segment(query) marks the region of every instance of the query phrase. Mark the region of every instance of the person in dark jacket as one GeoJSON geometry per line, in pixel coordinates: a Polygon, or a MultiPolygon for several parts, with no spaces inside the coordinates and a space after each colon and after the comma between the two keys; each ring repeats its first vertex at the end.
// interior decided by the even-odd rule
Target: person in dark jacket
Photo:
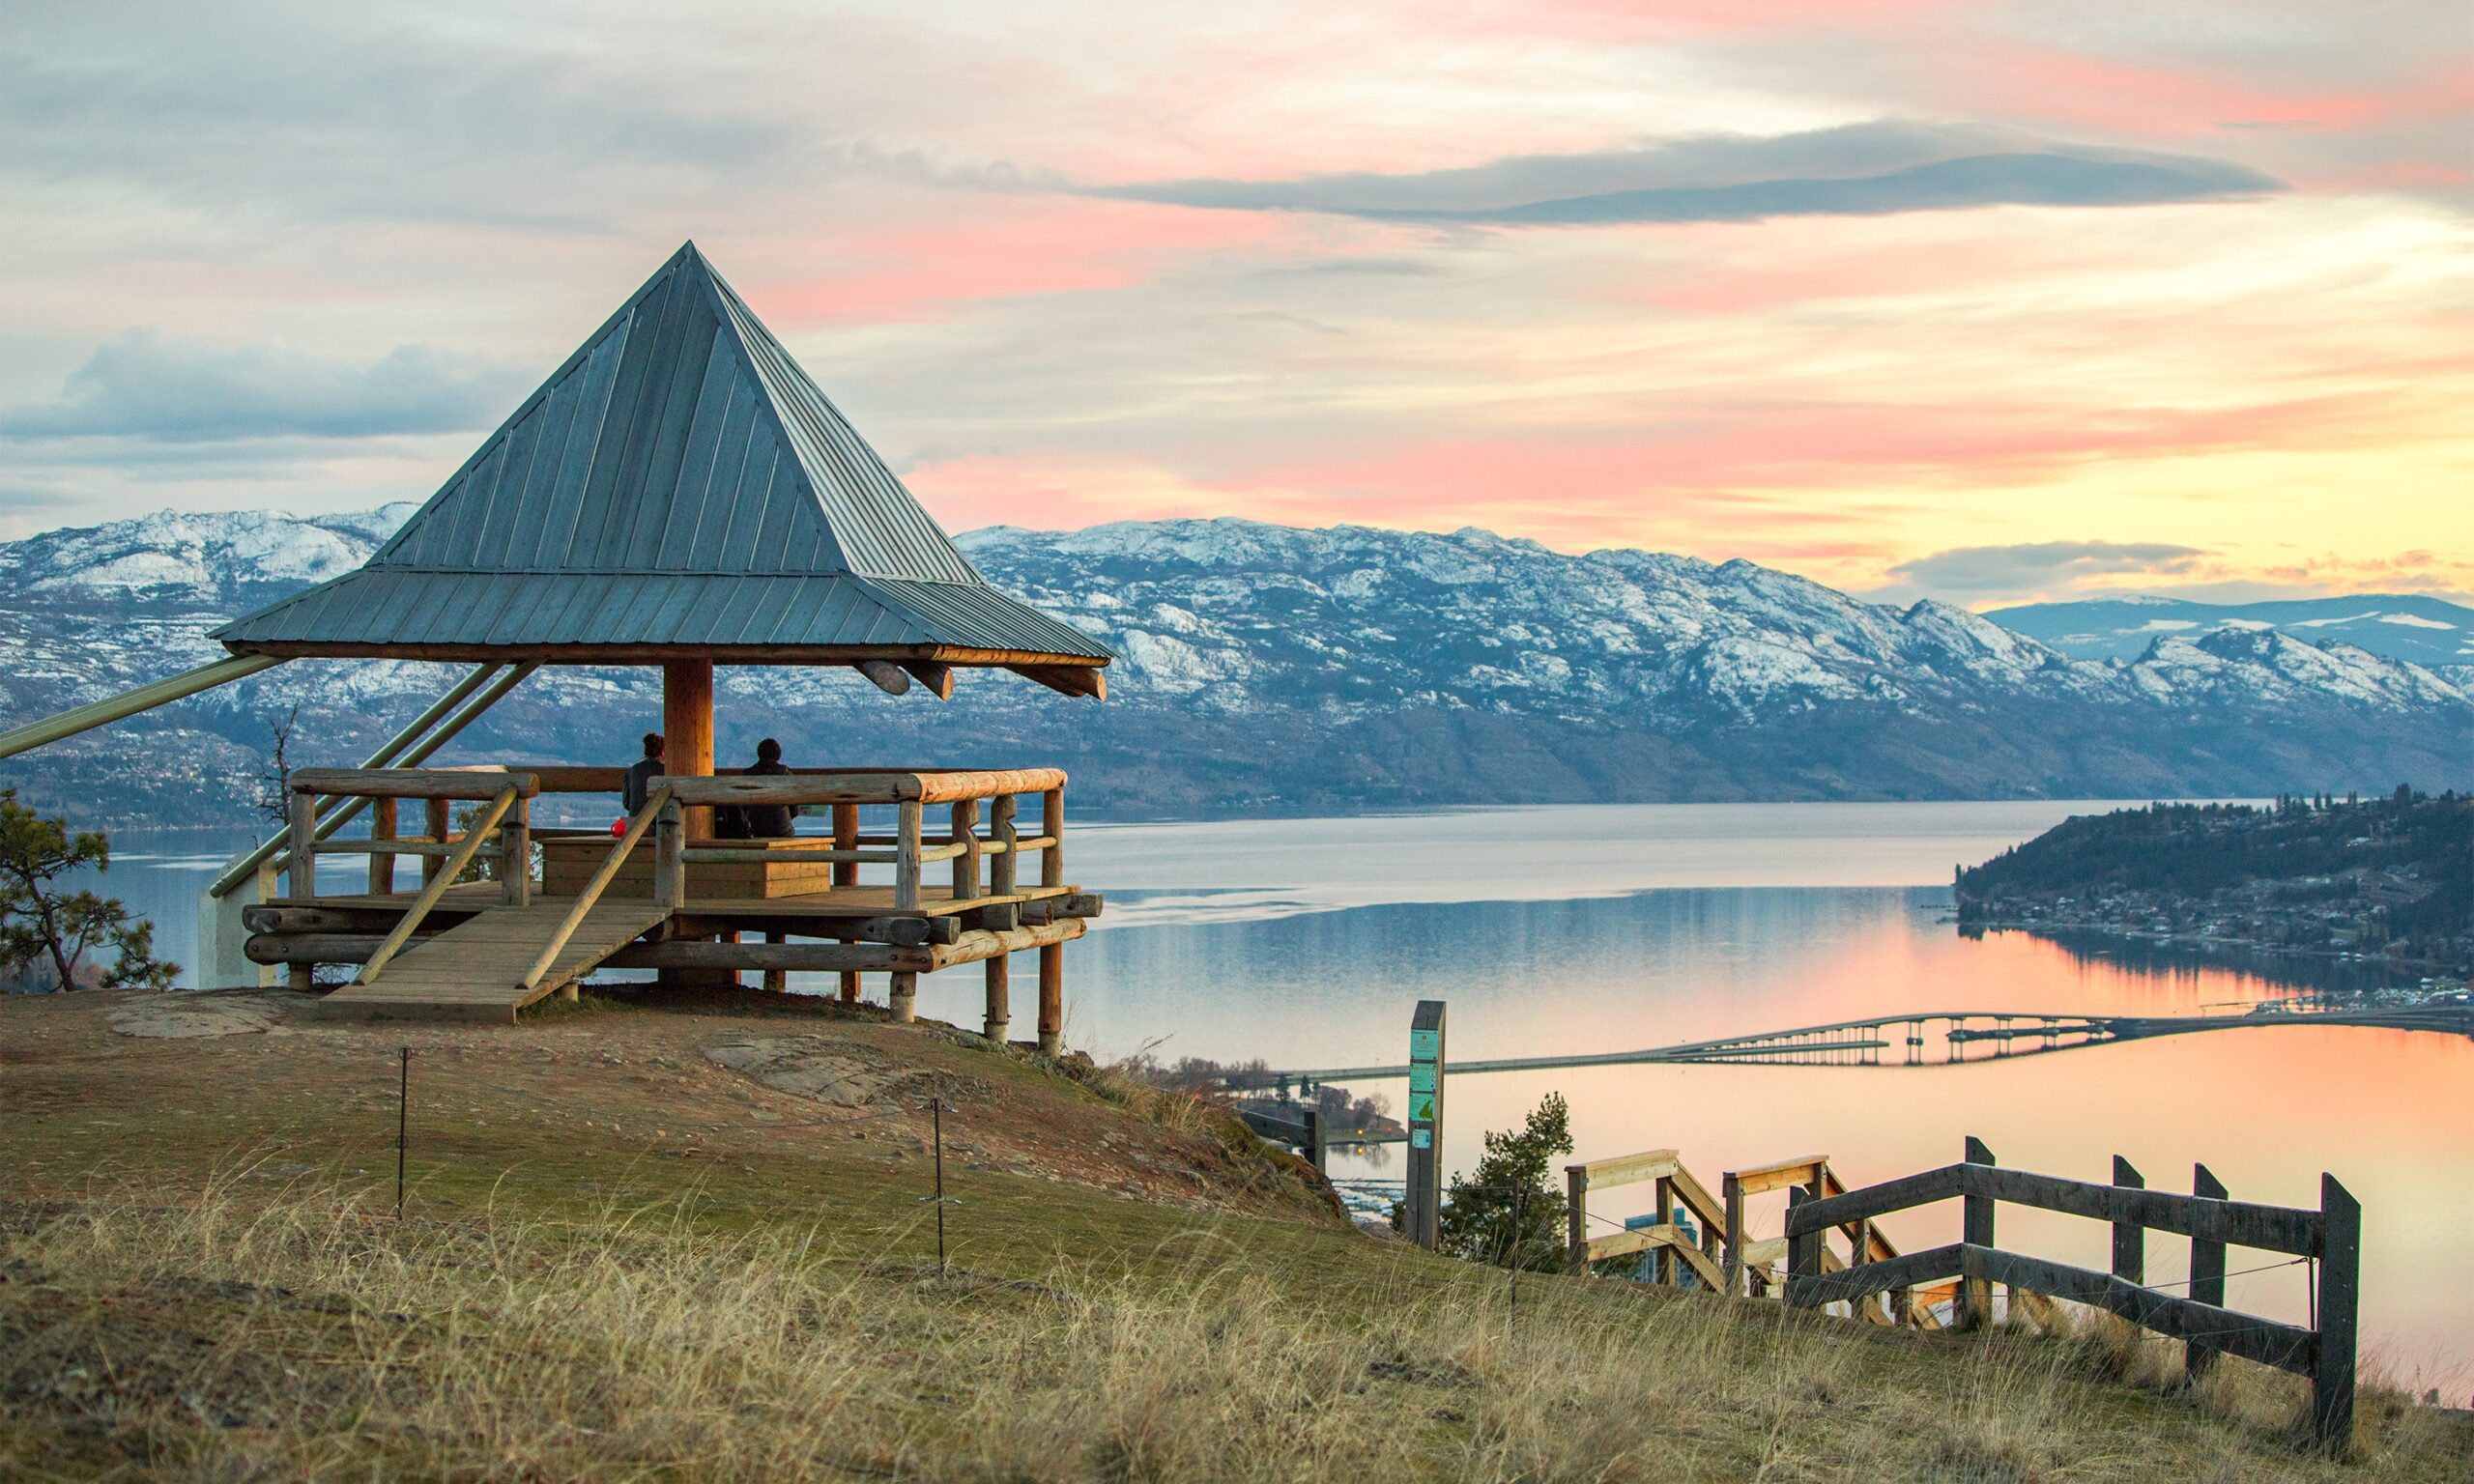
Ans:
{"type": "MultiPolygon", "coordinates": [[[[750,804],[741,808],[750,839],[788,838],[794,833],[793,818],[796,812],[791,806],[776,804],[750,804]]],[[[747,776],[787,776],[791,771],[781,761],[782,748],[776,739],[766,738],[758,743],[756,762],[746,770],[747,776]]]]}
{"type": "Polygon", "coordinates": [[[623,810],[630,818],[644,809],[648,800],[651,780],[665,773],[665,739],[660,733],[648,732],[642,737],[644,757],[627,769],[622,790],[623,810]]]}

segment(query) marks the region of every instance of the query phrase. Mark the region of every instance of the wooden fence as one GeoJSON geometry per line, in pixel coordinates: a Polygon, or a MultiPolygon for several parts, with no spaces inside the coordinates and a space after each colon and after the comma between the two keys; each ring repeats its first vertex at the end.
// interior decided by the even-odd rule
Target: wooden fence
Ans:
{"type": "MultiPolygon", "coordinates": [[[[1788,1254],[1787,1238],[1756,1239],[1747,1232],[1746,1207],[1750,1197],[1790,1187],[1818,1196],[1840,1194],[1845,1188],[1825,1156],[1808,1156],[1723,1173],[1717,1197],[1683,1164],[1678,1152],[1669,1148],[1567,1166],[1568,1269],[1578,1273],[1594,1263],[1636,1252],[1653,1254],[1652,1281],[1676,1286],[1687,1270],[1705,1289],[1740,1297],[1775,1298],[1782,1288],[1780,1268],[1788,1254]],[[1657,1218],[1654,1223],[1589,1237],[1590,1193],[1654,1181],[1657,1218]],[[1686,1231],[1675,1218],[1679,1208],[1692,1218],[1698,1231],[1686,1231]]],[[[1821,1260],[1832,1272],[1850,1264],[1897,1258],[1897,1248],[1868,1222],[1854,1221],[1840,1229],[1849,1255],[1826,1249],[1821,1260]]],[[[1876,1324],[1933,1324],[1929,1309],[1909,1305],[1906,1294],[1895,1294],[1884,1303],[1855,1301],[1852,1313],[1876,1324]]]]}
{"type": "Polygon", "coordinates": [[[2222,1353],[2306,1377],[2313,1384],[2312,1432],[2321,1446],[2341,1453],[2351,1439],[2356,1370],[2361,1207],[2332,1175],[2322,1176],[2318,1211],[2234,1202],[2204,1166],[2196,1167],[2194,1194],[2150,1190],[2127,1161],[2115,1158],[2113,1184],[2102,1184],[1999,1168],[1984,1144],[1971,1136],[1963,1162],[1837,1195],[1820,1196],[1798,1187],[1789,1192],[1787,1304],[1806,1308],[1956,1277],[1959,1322],[1977,1325],[1991,1318],[1991,1285],[2103,1308],[2149,1330],[2185,1342],[2189,1371],[2201,1373],[2222,1353]],[[1962,1240],[1957,1243],[1829,1270],[1823,1240],[1830,1230],[1954,1197],[1963,1201],[1962,1240]],[[2316,1263],[2312,1328],[2224,1308],[2229,1246],[2280,1252],[2316,1263]],[[2003,1202],[2109,1222],[2113,1228],[2112,1272],[2100,1272],[1999,1249],[1996,1244],[1996,1210],[2003,1202]],[[2144,1237],[2151,1230],[2187,1238],[2191,1244],[2189,1296],[2177,1296],[2144,1285],[2144,1237]]]}

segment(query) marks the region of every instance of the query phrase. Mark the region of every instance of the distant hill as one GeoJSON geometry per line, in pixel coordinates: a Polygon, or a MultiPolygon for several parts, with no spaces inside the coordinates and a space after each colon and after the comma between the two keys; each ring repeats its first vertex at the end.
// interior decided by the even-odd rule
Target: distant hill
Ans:
{"type": "Polygon", "coordinates": [[[2340,642],[2385,658],[2430,665],[2474,665],[2474,610],[2428,595],[2372,595],[2225,605],[2154,597],[2026,605],[1991,611],[1983,616],[2079,660],[2136,660],[2159,637],[2196,638],[2224,630],[2274,630],[2316,644],[2340,642]]]}
{"type": "MultiPolygon", "coordinates": [[[[988,578],[1112,646],[1108,702],[1068,702],[1010,673],[965,672],[952,700],[885,697],[848,670],[729,669],[720,676],[719,742],[734,757],[769,732],[808,759],[932,764],[1040,759],[1073,769],[1077,809],[1122,816],[1296,813],[1541,802],[2233,796],[2474,784],[2474,670],[2436,670],[2298,630],[2160,632],[2132,659],[2083,661],[1947,603],[1881,606],[1758,564],[1614,549],[1575,556],[1490,533],[1302,528],[1227,519],[1124,523],[1061,533],[999,528],[964,534],[959,545],[988,578]]],[[[412,507],[303,521],[270,513],[159,516],[0,544],[0,724],[46,715],[216,656],[203,635],[220,620],[353,567],[412,507]]],[[[0,782],[24,784],[31,803],[96,822],[242,823],[272,718],[299,705],[298,762],[354,763],[449,683],[446,666],[308,660],[2,764],[0,782]]],[[[660,709],[655,670],[547,670],[518,690],[443,759],[624,760],[660,709]]]]}

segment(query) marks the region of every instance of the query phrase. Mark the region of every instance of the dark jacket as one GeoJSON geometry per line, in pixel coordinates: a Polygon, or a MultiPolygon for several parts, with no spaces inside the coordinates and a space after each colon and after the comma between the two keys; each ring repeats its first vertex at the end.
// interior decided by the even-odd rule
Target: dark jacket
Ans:
{"type": "MultiPolygon", "coordinates": [[[[751,805],[741,806],[740,812],[745,819],[748,837],[762,839],[790,837],[794,833],[793,817],[796,811],[789,805],[751,805]]],[[[782,763],[758,761],[745,770],[750,776],[787,776],[791,770],[782,763]]]]}
{"type": "Polygon", "coordinates": [[[648,801],[650,781],[665,774],[666,769],[664,760],[647,757],[627,769],[622,791],[623,811],[631,817],[642,810],[648,801]]]}

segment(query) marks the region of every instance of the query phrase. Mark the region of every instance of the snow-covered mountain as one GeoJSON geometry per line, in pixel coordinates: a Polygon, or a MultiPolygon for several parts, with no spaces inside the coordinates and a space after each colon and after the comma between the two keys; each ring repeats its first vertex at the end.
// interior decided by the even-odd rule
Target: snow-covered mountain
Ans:
{"type": "Polygon", "coordinates": [[[2199,639],[2219,631],[2278,630],[2317,646],[2342,642],[2385,657],[2431,665],[2474,665],[2474,610],[2423,594],[2373,594],[2355,597],[2306,599],[2223,605],[2151,596],[2027,605],[1994,611],[1986,616],[2080,659],[2135,659],[2161,636],[2199,639]]]}
{"type": "MultiPolygon", "coordinates": [[[[992,528],[959,543],[992,580],[1106,640],[1120,653],[1107,705],[1072,704],[1002,672],[966,674],[953,703],[888,699],[846,671],[728,671],[720,718],[725,754],[770,731],[799,756],[906,761],[1060,760],[1076,770],[1078,796],[1118,813],[1352,808],[1574,799],[2111,796],[2462,785],[2474,771],[2474,675],[2258,627],[2156,633],[2133,659],[2089,662],[1944,603],[1882,607],[1756,564],[1619,550],[1574,556],[1475,529],[1438,534],[1219,520],[1121,523],[1064,534],[992,528]]],[[[360,516],[165,515],[0,545],[0,721],[23,721],[213,656],[202,635],[219,619],[354,566],[411,511],[403,504],[360,516]]],[[[100,817],[240,817],[270,718],[297,706],[315,760],[354,760],[446,683],[436,665],[305,662],[0,767],[49,804],[100,817]]],[[[612,757],[659,706],[652,671],[545,671],[475,730],[470,756],[612,757]]]]}

